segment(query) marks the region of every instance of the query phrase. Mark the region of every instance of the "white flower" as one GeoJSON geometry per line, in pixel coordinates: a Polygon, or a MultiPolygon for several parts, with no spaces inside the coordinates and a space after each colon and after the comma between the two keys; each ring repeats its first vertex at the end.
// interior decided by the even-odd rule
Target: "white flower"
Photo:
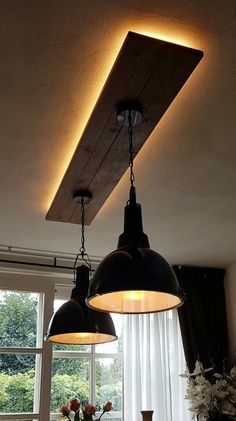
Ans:
{"type": "Polygon", "coordinates": [[[211,375],[211,382],[205,378],[205,373],[212,370],[212,367],[204,371],[202,364],[196,360],[195,369],[191,375],[187,369],[181,377],[187,378],[187,386],[185,398],[190,401],[191,405],[189,409],[195,415],[199,417],[199,420],[205,421],[212,412],[220,414],[228,414],[236,419],[236,367],[232,368],[229,375],[216,373],[211,375]]]}
{"type": "Polygon", "coordinates": [[[221,379],[222,377],[222,375],[218,373],[214,373],[213,376],[216,378],[221,379]]]}
{"type": "Polygon", "coordinates": [[[232,403],[231,403],[227,401],[225,402],[223,402],[222,407],[222,413],[227,414],[234,415],[235,413],[235,408],[232,403]]]}
{"type": "Polygon", "coordinates": [[[203,367],[201,363],[199,363],[201,362],[197,360],[195,364],[195,368],[192,374],[191,372],[191,375],[197,375],[202,373],[203,371],[203,367]]]}
{"type": "Polygon", "coordinates": [[[236,377],[236,367],[235,366],[233,367],[232,368],[230,372],[230,377],[236,377]]]}

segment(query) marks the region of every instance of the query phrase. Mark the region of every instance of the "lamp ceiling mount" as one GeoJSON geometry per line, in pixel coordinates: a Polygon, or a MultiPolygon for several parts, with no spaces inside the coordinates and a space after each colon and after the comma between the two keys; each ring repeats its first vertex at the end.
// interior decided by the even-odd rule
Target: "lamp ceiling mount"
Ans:
{"type": "Polygon", "coordinates": [[[78,204],[85,204],[85,205],[90,203],[92,199],[92,193],[90,191],[83,189],[85,190],[76,190],[73,194],[73,201],[78,204]]]}
{"type": "Polygon", "coordinates": [[[137,101],[124,101],[120,103],[119,103],[117,107],[117,118],[118,122],[123,123],[123,125],[128,127],[130,123],[130,122],[129,116],[130,114],[132,127],[134,127],[138,125],[142,122],[143,118],[143,112],[142,105],[137,101]]]}

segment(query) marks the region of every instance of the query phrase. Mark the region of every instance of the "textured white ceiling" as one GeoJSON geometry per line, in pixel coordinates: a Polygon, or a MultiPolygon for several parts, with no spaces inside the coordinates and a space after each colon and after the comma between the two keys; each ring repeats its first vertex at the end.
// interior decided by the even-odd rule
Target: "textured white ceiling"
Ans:
{"type": "MultiPolygon", "coordinates": [[[[226,266],[236,260],[236,115],[236,0],[122,0],[58,0],[44,1],[40,0],[16,1],[1,0],[0,21],[0,210],[0,243],[6,245],[72,253],[78,251],[80,243],[80,226],[45,221],[46,213],[85,125],[127,32],[131,30],[204,50],[204,57],[143,148],[135,161],[136,182],[138,198],[143,208],[144,228],[149,237],[152,248],[162,254],[172,263],[217,266],[226,266]]],[[[116,242],[123,225],[123,209],[128,193],[128,178],[126,174],[86,232],[88,253],[92,256],[103,256],[116,247],[116,242]]]]}

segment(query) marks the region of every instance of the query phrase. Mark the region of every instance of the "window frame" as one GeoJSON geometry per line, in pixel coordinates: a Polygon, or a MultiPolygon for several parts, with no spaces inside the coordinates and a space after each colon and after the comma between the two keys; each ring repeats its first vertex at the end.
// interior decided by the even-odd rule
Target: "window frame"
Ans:
{"type": "MultiPolygon", "coordinates": [[[[121,407],[121,411],[112,411],[112,418],[119,418],[123,421],[123,352],[110,353],[96,352],[96,345],[90,345],[90,350],[86,351],[76,351],[56,350],[52,350],[52,358],[63,358],[67,357],[76,359],[77,358],[85,358],[89,359],[90,363],[90,368],[89,375],[90,379],[89,400],[91,403],[96,404],[96,376],[95,363],[96,359],[101,358],[111,358],[120,360],[122,364],[122,371],[121,375],[122,379],[122,392],[121,407]]],[[[69,299],[71,292],[72,286],[66,285],[58,282],[55,287],[55,295],[54,299],[67,300],[69,299]]],[[[50,420],[56,420],[62,414],[58,413],[50,413],[50,420]]],[[[106,420],[106,415],[105,413],[103,419],[106,420]]],[[[96,414],[100,415],[99,410],[96,414]]],[[[64,402],[61,403],[64,404],[64,402]]]]}
{"type": "MultiPolygon", "coordinates": [[[[90,388],[89,393],[90,397],[89,402],[96,404],[95,393],[96,395],[96,379],[95,360],[99,358],[111,358],[123,361],[122,360],[122,352],[112,353],[106,353],[96,352],[96,345],[90,345],[90,350],[86,351],[79,351],[53,350],[52,354],[52,358],[72,358],[77,359],[85,358],[90,361],[90,368],[89,372],[90,382],[90,388]]],[[[122,373],[122,407],[121,411],[112,411],[112,418],[118,418],[123,419],[123,371],[122,373]]],[[[57,420],[61,415],[60,413],[50,412],[50,420],[57,420]]],[[[97,414],[100,415],[100,411],[97,411],[97,414]]],[[[64,402],[61,403],[64,404],[64,402]]]]}
{"type": "MultiPolygon", "coordinates": [[[[37,340],[42,343],[42,347],[24,348],[13,348],[8,347],[0,348],[0,353],[28,353],[36,355],[38,354],[42,356],[41,363],[41,373],[39,381],[35,380],[35,395],[39,394],[39,398],[38,411],[30,413],[0,413],[0,421],[12,420],[38,420],[36,421],[55,420],[62,415],[59,413],[50,413],[51,388],[52,362],[53,354],[60,353],[62,357],[64,353],[69,353],[70,351],[53,351],[53,346],[51,342],[43,340],[45,335],[51,318],[53,314],[53,305],[55,299],[69,299],[73,285],[71,281],[71,274],[60,274],[55,271],[50,272],[46,271],[23,269],[10,267],[6,268],[0,267],[0,290],[39,293],[43,293],[43,306],[44,310],[43,315],[39,322],[42,327],[38,326],[41,332],[41,338],[37,340]]],[[[71,351],[75,357],[75,352],[79,358],[83,353],[85,358],[91,358],[90,371],[90,390],[91,402],[95,402],[95,386],[96,382],[95,361],[96,358],[113,358],[123,360],[123,352],[111,353],[103,353],[95,351],[95,345],[90,345],[90,351],[86,352],[79,352],[71,351]]],[[[122,392],[121,411],[112,411],[112,418],[119,418],[123,421],[123,363],[122,365],[122,392]]],[[[104,414],[104,421],[109,418],[109,414],[104,414]]]]}
{"type": "Polygon", "coordinates": [[[37,411],[30,413],[0,413],[0,420],[33,420],[44,421],[50,419],[50,400],[51,378],[52,347],[51,343],[44,341],[44,336],[52,314],[55,288],[52,277],[48,277],[46,274],[27,271],[11,271],[7,270],[0,271],[0,290],[10,291],[36,293],[42,294],[42,300],[40,300],[41,311],[43,310],[42,318],[39,316],[37,328],[37,338],[36,347],[29,348],[5,347],[0,348],[0,353],[27,353],[36,355],[36,362],[35,375],[34,402],[36,403],[37,411]],[[37,355],[41,355],[40,362],[37,363],[37,355]]]}

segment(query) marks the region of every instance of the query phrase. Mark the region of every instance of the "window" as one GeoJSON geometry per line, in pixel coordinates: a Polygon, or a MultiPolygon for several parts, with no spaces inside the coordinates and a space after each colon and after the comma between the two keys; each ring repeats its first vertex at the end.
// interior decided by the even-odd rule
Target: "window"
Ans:
{"type": "MultiPolygon", "coordinates": [[[[113,402],[114,411],[104,415],[103,421],[121,421],[124,395],[126,412],[124,415],[126,420],[136,420],[140,415],[140,409],[152,408],[163,418],[170,420],[183,418],[188,420],[190,416],[187,411],[187,404],[184,400],[184,385],[178,375],[185,370],[184,358],[176,311],[150,315],[132,316],[112,315],[119,339],[111,343],[92,346],[71,346],[58,344],[54,345],[52,358],[52,344],[43,340],[43,332],[46,332],[52,312],[54,297],[54,275],[31,273],[25,271],[24,274],[14,273],[0,273],[0,421],[13,420],[33,421],[64,420],[58,411],[61,404],[67,404],[70,398],[77,397],[84,402],[90,401],[101,407],[109,400],[113,402]],[[122,349],[124,323],[124,354],[122,349]],[[53,394],[50,402],[50,386],[53,394]],[[124,378],[122,378],[124,362],[124,378]]],[[[68,282],[56,290],[57,298],[69,297],[71,289],[68,282]]]]}
{"type": "Polygon", "coordinates": [[[42,276],[38,277],[34,276],[33,281],[31,276],[6,273],[1,273],[0,285],[0,385],[0,420],[35,420],[44,421],[49,418],[49,402],[50,376],[47,374],[49,370],[51,361],[51,346],[43,340],[43,332],[45,327],[48,323],[48,316],[52,305],[54,289],[53,283],[48,281],[42,276]]]}
{"type": "MultiPolygon", "coordinates": [[[[110,417],[114,421],[120,421],[122,417],[121,413],[122,409],[122,326],[123,318],[119,315],[112,315],[116,328],[119,339],[110,343],[93,346],[53,344],[52,378],[51,405],[51,420],[61,419],[58,410],[62,404],[68,404],[70,398],[77,397],[82,403],[91,402],[95,403],[98,409],[97,413],[108,400],[113,402],[113,410],[111,414],[105,414],[103,418],[108,420],[110,417]]],[[[55,300],[55,310],[65,301],[59,300],[55,300]]]]}
{"type": "MultiPolygon", "coordinates": [[[[112,343],[93,346],[72,346],[57,344],[53,346],[53,361],[52,357],[52,344],[44,341],[43,335],[46,331],[52,312],[54,296],[54,278],[46,274],[37,272],[24,271],[24,273],[0,273],[0,379],[1,383],[0,394],[0,420],[4,421],[9,420],[34,420],[43,421],[62,418],[58,411],[61,404],[66,404],[71,397],[77,396],[84,402],[90,401],[96,403],[98,410],[109,400],[113,402],[114,412],[104,415],[104,419],[111,418],[115,421],[120,421],[122,405],[122,341],[121,334],[123,317],[116,315],[115,322],[119,340],[112,343]],[[51,402],[51,417],[50,414],[50,387],[52,383],[52,393],[51,402]]],[[[71,288],[65,285],[60,288],[63,292],[62,296],[69,297],[71,288]]]]}

